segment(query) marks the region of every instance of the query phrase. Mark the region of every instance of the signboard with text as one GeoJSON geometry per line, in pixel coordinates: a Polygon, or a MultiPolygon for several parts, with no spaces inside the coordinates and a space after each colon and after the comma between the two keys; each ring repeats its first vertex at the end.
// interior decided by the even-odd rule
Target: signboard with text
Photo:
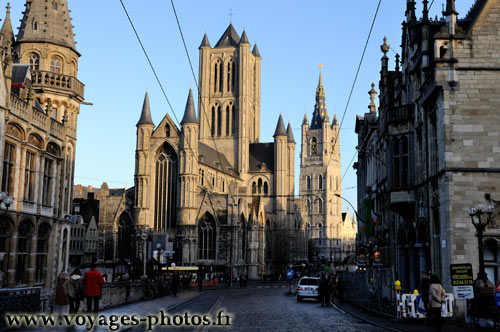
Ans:
{"type": "Polygon", "coordinates": [[[474,298],[474,294],[473,287],[474,286],[468,285],[464,286],[454,286],[454,294],[456,299],[472,299],[474,298]]]}
{"type": "Polygon", "coordinates": [[[451,282],[452,286],[472,286],[474,282],[473,277],[472,264],[450,264],[450,270],[451,282]]]}

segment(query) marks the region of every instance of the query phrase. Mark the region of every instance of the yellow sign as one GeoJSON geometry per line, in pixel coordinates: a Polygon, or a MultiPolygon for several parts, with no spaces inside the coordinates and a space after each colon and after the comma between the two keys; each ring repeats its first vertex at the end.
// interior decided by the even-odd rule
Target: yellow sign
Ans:
{"type": "Polygon", "coordinates": [[[199,267],[195,266],[177,266],[173,267],[168,267],[168,270],[171,271],[195,271],[199,270],[199,267]]]}

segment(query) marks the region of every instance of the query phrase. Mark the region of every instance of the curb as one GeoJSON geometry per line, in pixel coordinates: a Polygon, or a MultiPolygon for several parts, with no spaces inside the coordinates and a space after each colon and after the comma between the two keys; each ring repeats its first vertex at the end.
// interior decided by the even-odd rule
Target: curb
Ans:
{"type": "Polygon", "coordinates": [[[339,307],[337,304],[333,303],[333,308],[342,312],[344,312],[350,315],[355,318],[371,325],[379,327],[390,331],[397,332],[404,332],[404,331],[390,327],[377,323],[374,322],[369,320],[342,307],[339,307]]]}

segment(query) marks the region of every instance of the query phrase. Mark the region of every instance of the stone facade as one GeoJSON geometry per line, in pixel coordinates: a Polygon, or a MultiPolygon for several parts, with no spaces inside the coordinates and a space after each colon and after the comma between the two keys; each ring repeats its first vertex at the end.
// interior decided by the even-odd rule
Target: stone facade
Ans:
{"type": "MultiPolygon", "coordinates": [[[[430,20],[426,10],[429,2],[425,0],[422,20],[416,20],[414,1],[409,1],[403,26],[401,69],[398,54],[394,71],[389,70],[387,52],[390,48],[384,41],[380,84],[380,102],[378,115],[373,113],[358,118],[356,126],[359,139],[358,180],[358,207],[365,212],[364,203],[369,199],[373,201],[373,212],[383,220],[363,240],[364,244],[381,242],[390,249],[386,257],[395,267],[404,289],[411,290],[418,287],[420,271],[430,270],[439,275],[446,290],[450,289],[449,264],[472,263],[474,273],[478,271],[478,246],[475,229],[469,217],[469,207],[478,202],[484,202],[484,193],[490,193],[493,199],[498,199],[500,187],[500,162],[498,106],[500,102],[500,57],[497,51],[500,47],[498,33],[500,26],[500,2],[492,0],[477,0],[464,18],[458,19],[453,0],[448,0],[444,19],[430,20]],[[369,182],[370,160],[376,164],[376,182],[369,182]]],[[[484,239],[486,270],[490,279],[496,283],[500,279],[499,216],[500,208],[497,204],[484,239]]]]}
{"type": "Polygon", "coordinates": [[[1,234],[0,249],[4,254],[0,265],[8,280],[3,284],[10,287],[40,285],[44,287],[44,292],[52,293],[57,275],[68,268],[68,259],[70,248],[70,236],[72,191],[76,142],[77,119],[80,105],[84,100],[84,86],[77,78],[77,71],[79,54],[75,46],[67,1],[58,1],[51,4],[41,0],[27,1],[17,38],[13,35],[9,6],[0,34],[2,72],[0,70],[0,154],[3,158],[0,170],[2,177],[0,181],[1,191],[14,198],[9,207],[2,204],[4,210],[0,216],[1,234]]]}

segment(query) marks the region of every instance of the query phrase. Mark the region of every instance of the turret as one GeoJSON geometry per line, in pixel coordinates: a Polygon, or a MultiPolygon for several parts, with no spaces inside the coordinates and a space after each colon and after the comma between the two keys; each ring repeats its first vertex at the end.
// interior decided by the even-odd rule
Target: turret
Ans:
{"type": "Polygon", "coordinates": [[[446,21],[448,25],[448,33],[451,35],[455,35],[456,21],[458,13],[459,14],[455,9],[455,0],[447,0],[446,7],[446,11],[443,12],[443,14],[446,18],[446,21]]]}
{"type": "Polygon", "coordinates": [[[296,143],[294,138],[293,131],[289,120],[287,128],[287,135],[288,157],[288,167],[289,165],[288,174],[288,185],[289,183],[288,191],[288,195],[294,196],[294,186],[295,170],[294,166],[295,158],[295,147],[296,143]]]}
{"type": "Polygon", "coordinates": [[[274,135],[274,162],[275,160],[274,178],[276,201],[275,211],[284,211],[286,208],[286,196],[288,193],[288,188],[286,184],[287,176],[287,171],[288,157],[287,153],[288,147],[288,137],[281,114],[280,114],[274,135]]]}

